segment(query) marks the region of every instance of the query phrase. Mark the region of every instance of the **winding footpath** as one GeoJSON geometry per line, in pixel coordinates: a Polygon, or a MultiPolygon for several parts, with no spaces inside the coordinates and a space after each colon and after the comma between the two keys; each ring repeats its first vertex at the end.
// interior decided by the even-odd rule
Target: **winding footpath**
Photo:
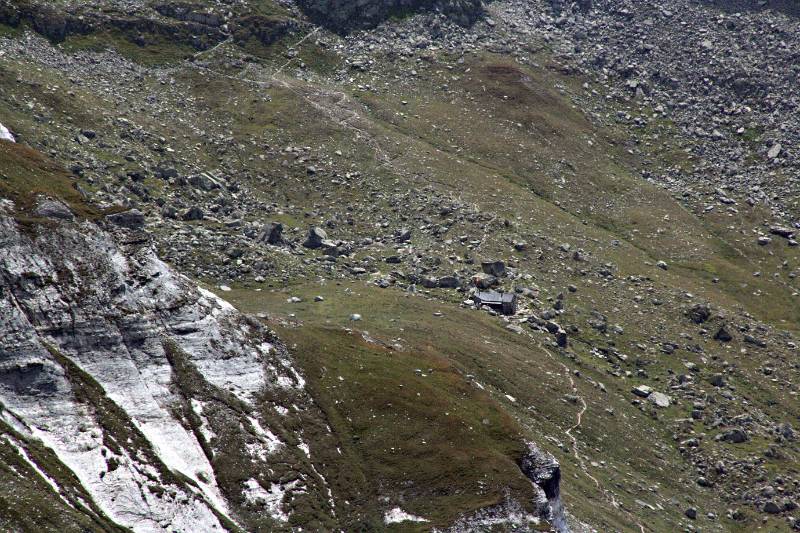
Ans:
{"type": "Polygon", "coordinates": [[[570,440],[573,454],[583,474],[591,480],[609,503],[616,509],[620,510],[630,517],[639,529],[641,533],[646,533],[645,527],[639,522],[637,517],[629,511],[623,508],[612,492],[603,487],[596,478],[592,476],[579,452],[578,440],[572,433],[581,427],[583,419],[583,415],[588,411],[588,405],[582,395],[580,395],[571,371],[568,365],[561,361],[536,338],[532,333],[525,332],[535,343],[537,347],[562,366],[567,377],[573,394],[578,400],[581,406],[580,410],[576,414],[575,424],[573,425],[564,432],[570,440]]]}

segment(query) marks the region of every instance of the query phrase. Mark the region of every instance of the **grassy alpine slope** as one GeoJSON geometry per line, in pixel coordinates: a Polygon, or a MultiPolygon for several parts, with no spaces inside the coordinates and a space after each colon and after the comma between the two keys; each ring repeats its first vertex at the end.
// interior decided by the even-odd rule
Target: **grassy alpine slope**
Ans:
{"type": "MultiPolygon", "coordinates": [[[[24,141],[50,154],[66,168],[81,167],[75,180],[97,205],[135,204],[145,212],[163,255],[187,275],[234,290],[218,293],[247,313],[264,313],[297,360],[340,445],[337,455],[311,446],[338,500],[351,502],[345,525],[378,528],[388,501],[431,521],[410,526],[413,531],[448,525],[461,514],[502,501],[506,489],[523,496],[529,488],[516,465],[524,439],[533,440],[560,460],[565,504],[573,516],[603,531],[675,531],[688,527],[725,531],[781,530],[788,527],[784,515],[763,515],[755,495],[764,485],[779,486],[792,498],[799,449],[776,430],[798,411],[794,341],[800,319],[796,278],[786,275],[798,266],[798,247],[758,245],[750,232],[771,218],[763,207],[742,205],[735,212],[707,211],[642,179],[644,169],[694,165],[679,131],[667,120],[651,121],[644,130],[651,146],[632,144],[630,128],[595,110],[604,97],[589,78],[564,72],[546,42],[531,42],[524,61],[495,50],[460,51],[442,44],[403,54],[364,47],[310,28],[270,43],[224,44],[187,61],[186,45],[151,40],[143,47],[103,33],[70,38],[56,48],[34,36],[29,55],[0,56],[0,115],[24,141]],[[558,350],[549,334],[519,323],[522,333],[506,329],[509,321],[462,307],[465,294],[441,287],[407,292],[413,278],[456,274],[463,280],[480,270],[480,260],[503,258],[515,276],[501,281],[506,289],[531,288],[524,300],[528,314],[542,315],[566,294],[556,319],[569,334],[570,347],[558,350]],[[332,238],[353,244],[348,253],[335,258],[299,247],[310,224],[324,226],[332,238]],[[244,235],[241,227],[281,221],[294,248],[266,246],[244,235]],[[207,171],[226,176],[226,187],[210,189],[156,175],[160,166],[176,167],[181,178],[207,171]],[[660,408],[630,393],[639,384],[672,396],[670,407],[660,408]],[[197,204],[207,212],[203,220],[185,221],[164,215],[164,205],[182,211],[197,204]],[[715,439],[737,425],[748,428],[748,442],[735,444],[715,439]],[[692,305],[710,302],[711,318],[698,325],[686,315],[692,305]],[[733,333],[730,343],[713,338],[722,325],[733,333]],[[411,228],[410,242],[397,242],[397,231],[411,228]],[[87,128],[97,132],[96,141],[80,136],[87,128]],[[684,515],[688,507],[699,510],[696,521],[684,515]]],[[[32,186],[17,170],[41,163],[19,147],[5,156],[0,194],[17,199],[32,186]]],[[[50,183],[48,193],[71,202],[75,190],[50,183]]],[[[633,102],[618,102],[617,109],[634,115],[650,113],[633,102]]]]}

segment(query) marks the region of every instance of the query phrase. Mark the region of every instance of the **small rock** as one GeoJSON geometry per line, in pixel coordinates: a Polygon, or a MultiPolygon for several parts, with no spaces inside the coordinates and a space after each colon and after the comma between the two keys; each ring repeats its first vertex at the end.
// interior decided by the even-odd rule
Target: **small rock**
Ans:
{"type": "Polygon", "coordinates": [[[74,220],[74,215],[66,205],[59,201],[48,199],[44,199],[39,203],[34,212],[36,216],[40,217],[65,220],[74,220]]]}
{"type": "Polygon", "coordinates": [[[788,239],[794,238],[795,231],[791,228],[780,226],[772,226],[770,229],[770,233],[788,239]]]}
{"type": "Polygon", "coordinates": [[[497,261],[482,261],[481,266],[483,273],[499,278],[505,275],[506,271],[505,265],[503,261],[495,260],[497,261]]]}
{"type": "Polygon", "coordinates": [[[284,228],[281,223],[271,222],[264,230],[259,237],[258,241],[273,245],[277,245],[284,242],[282,234],[284,228]]]}
{"type": "Polygon", "coordinates": [[[729,332],[724,324],[723,324],[714,335],[714,339],[723,342],[730,342],[733,337],[729,332]]]}
{"type": "Polygon", "coordinates": [[[451,289],[458,288],[460,284],[460,280],[454,276],[443,276],[438,279],[438,286],[442,288],[447,288],[451,289]]]}
{"type": "Polygon", "coordinates": [[[476,287],[480,289],[487,289],[499,283],[498,282],[497,278],[491,275],[484,273],[478,273],[472,277],[472,284],[476,287]]]}
{"type": "Polygon", "coordinates": [[[196,221],[203,220],[205,215],[202,209],[196,206],[192,206],[181,216],[184,221],[196,221]]]}
{"type": "Polygon", "coordinates": [[[727,442],[737,444],[745,442],[749,440],[749,436],[747,434],[743,429],[737,428],[733,428],[723,433],[717,437],[720,441],[727,442]]]}
{"type": "Polygon", "coordinates": [[[687,313],[687,316],[694,322],[698,324],[704,323],[710,318],[711,314],[711,310],[708,304],[699,303],[692,306],[687,313]]]}
{"type": "Polygon", "coordinates": [[[726,384],[724,377],[722,374],[713,374],[709,379],[709,383],[716,387],[724,387],[726,384]]]}
{"type": "Polygon", "coordinates": [[[652,401],[656,406],[662,408],[666,408],[670,406],[671,402],[671,398],[667,395],[663,393],[659,392],[653,392],[648,396],[648,400],[652,401]]]}
{"type": "Polygon", "coordinates": [[[311,249],[315,249],[320,248],[325,240],[327,240],[327,234],[322,228],[314,226],[309,229],[308,235],[306,240],[303,244],[304,247],[311,249]]]}
{"type": "Polygon", "coordinates": [[[780,154],[782,150],[782,146],[779,142],[770,148],[767,154],[768,159],[773,159],[777,158],[780,154]]]}

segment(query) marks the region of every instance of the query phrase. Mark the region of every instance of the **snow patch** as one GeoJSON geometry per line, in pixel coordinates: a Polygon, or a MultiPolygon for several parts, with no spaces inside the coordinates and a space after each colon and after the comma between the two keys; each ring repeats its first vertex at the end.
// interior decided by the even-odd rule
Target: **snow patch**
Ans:
{"type": "MultiPolygon", "coordinates": [[[[328,483],[326,478],[319,472],[313,463],[311,463],[311,467],[313,471],[322,481],[325,487],[333,516],[336,516],[335,507],[335,501],[333,497],[331,489],[328,483]]],[[[310,459],[310,453],[309,456],[310,459]]]]}
{"type": "Polygon", "coordinates": [[[162,498],[146,489],[154,470],[152,466],[130,457],[126,451],[115,457],[119,466],[110,472],[102,452],[103,431],[81,405],[71,402],[57,402],[48,406],[45,413],[27,412],[33,418],[42,420],[40,427],[32,427],[33,435],[54,451],[61,462],[72,470],[100,508],[114,521],[139,533],[163,531],[165,524],[175,530],[223,531],[222,526],[205,501],[187,494],[180,487],[170,486],[176,496],[162,498]]]}
{"type": "Polygon", "coordinates": [[[287,362],[284,361],[284,370],[291,374],[289,375],[279,372],[277,368],[273,365],[269,365],[269,369],[275,376],[275,380],[277,385],[282,388],[288,390],[294,389],[299,390],[304,389],[306,382],[304,378],[287,362]]]}
{"type": "Polygon", "coordinates": [[[292,367],[288,367],[293,374],[296,380],[298,389],[302,389],[304,388],[306,383],[304,378],[292,367]]]}
{"type": "Polygon", "coordinates": [[[258,392],[262,389],[264,382],[264,374],[260,364],[255,358],[250,360],[240,357],[235,360],[221,358],[217,359],[196,359],[192,361],[205,379],[214,385],[231,393],[248,405],[252,405],[258,392]]]}
{"type": "Polygon", "coordinates": [[[200,418],[201,424],[198,429],[205,440],[209,445],[216,436],[208,420],[204,415],[204,404],[200,401],[192,398],[191,402],[192,408],[196,415],[200,418]]]}
{"type": "Polygon", "coordinates": [[[311,457],[309,445],[305,442],[302,442],[296,446],[303,451],[305,455],[309,458],[311,457]]]}
{"type": "Polygon", "coordinates": [[[166,359],[136,363],[132,353],[130,357],[100,358],[78,363],[82,369],[94,376],[105,390],[107,396],[123,410],[147,439],[162,462],[169,468],[180,472],[195,481],[201,488],[205,497],[222,513],[228,514],[227,505],[218,488],[213,469],[195,435],[186,429],[171,415],[170,406],[174,398],[169,388],[171,369],[166,359]]]}
{"type": "Polygon", "coordinates": [[[282,504],[286,491],[292,489],[298,484],[298,480],[294,480],[284,486],[278,483],[271,483],[270,490],[266,490],[256,479],[250,477],[244,484],[243,496],[249,504],[265,507],[267,511],[272,518],[281,522],[288,522],[289,517],[283,509],[282,504]]]}
{"type": "Polygon", "coordinates": [[[279,437],[263,427],[255,417],[247,416],[248,419],[256,435],[259,439],[259,443],[248,443],[246,446],[252,457],[264,460],[270,455],[280,448],[283,444],[279,437]]]}
{"type": "Polygon", "coordinates": [[[258,347],[262,354],[267,355],[270,353],[273,348],[272,344],[266,342],[262,342],[258,347]]]}
{"type": "Polygon", "coordinates": [[[0,125],[0,140],[4,140],[12,142],[16,142],[14,137],[11,133],[8,128],[6,128],[1,122],[0,125]]]}
{"type": "Polygon", "coordinates": [[[399,507],[396,507],[386,512],[384,516],[384,523],[387,524],[399,523],[407,521],[416,522],[428,522],[428,519],[413,515],[404,511],[399,507]]]}

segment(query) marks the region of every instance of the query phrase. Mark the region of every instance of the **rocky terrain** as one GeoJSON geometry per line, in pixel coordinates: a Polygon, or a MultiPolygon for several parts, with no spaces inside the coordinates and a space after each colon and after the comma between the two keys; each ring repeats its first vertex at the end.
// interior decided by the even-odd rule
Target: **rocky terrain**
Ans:
{"type": "Polygon", "coordinates": [[[624,1],[277,2],[248,0],[45,2],[6,0],[0,3],[0,191],[2,206],[0,404],[2,410],[0,524],[7,530],[259,531],[326,530],[784,531],[800,527],[796,437],[800,194],[799,88],[800,20],[792,2],[624,1]]]}

